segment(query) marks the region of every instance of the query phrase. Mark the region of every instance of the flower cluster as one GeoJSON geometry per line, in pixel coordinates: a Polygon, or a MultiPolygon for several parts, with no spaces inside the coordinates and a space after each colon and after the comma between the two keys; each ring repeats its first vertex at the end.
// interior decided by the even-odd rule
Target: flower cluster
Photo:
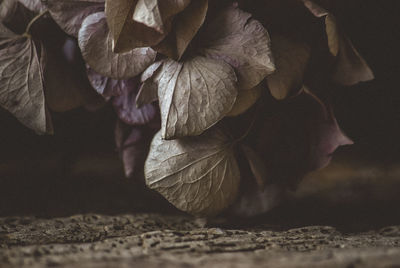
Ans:
{"type": "Polygon", "coordinates": [[[336,147],[353,143],[342,132],[326,99],[330,90],[339,84],[348,86],[373,79],[372,71],[340,28],[340,24],[330,10],[333,1],[291,0],[252,0],[246,1],[208,0],[48,0],[43,3],[38,0],[1,0],[0,6],[0,105],[15,115],[22,123],[40,133],[51,132],[51,111],[61,112],[83,105],[92,109],[101,106],[106,101],[113,106],[119,118],[116,130],[116,142],[122,158],[127,176],[137,178],[144,172],[145,185],[157,191],[179,209],[195,215],[211,216],[224,211],[241,216],[250,216],[266,212],[283,197],[287,189],[292,189],[307,172],[327,166],[336,147]],[[103,96],[104,101],[99,100],[94,91],[103,96]],[[45,31],[57,32],[50,36],[45,31]]]}

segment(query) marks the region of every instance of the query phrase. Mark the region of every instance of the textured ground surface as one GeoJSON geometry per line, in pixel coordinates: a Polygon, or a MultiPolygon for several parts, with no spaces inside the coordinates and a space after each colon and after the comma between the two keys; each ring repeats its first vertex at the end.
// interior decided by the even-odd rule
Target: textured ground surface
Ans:
{"type": "Polygon", "coordinates": [[[366,232],[345,234],[332,227],[326,226],[309,226],[297,228],[285,229],[263,224],[249,228],[233,229],[229,228],[207,227],[206,221],[183,216],[168,216],[156,214],[146,214],[103,216],[96,214],[88,214],[54,219],[39,219],[31,217],[0,218],[0,267],[36,267],[51,266],[80,267],[140,267],[155,267],[184,267],[218,265],[218,267],[258,267],[262,265],[274,267],[400,267],[400,226],[392,226],[366,232]]]}
{"type": "Polygon", "coordinates": [[[74,158],[65,156],[29,157],[22,153],[24,167],[9,160],[0,165],[0,267],[134,267],[283,267],[343,267],[347,268],[366,267],[400,267],[400,161],[374,163],[343,159],[332,163],[328,168],[307,177],[290,200],[263,217],[245,220],[216,220],[208,222],[179,214],[158,196],[143,189],[123,178],[119,159],[95,153],[74,158]]]}

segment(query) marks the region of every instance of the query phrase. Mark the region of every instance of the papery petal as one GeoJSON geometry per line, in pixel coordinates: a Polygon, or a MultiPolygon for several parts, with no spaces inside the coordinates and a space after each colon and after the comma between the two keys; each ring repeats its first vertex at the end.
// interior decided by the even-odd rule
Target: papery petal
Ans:
{"type": "Polygon", "coordinates": [[[200,53],[204,53],[208,57],[225,61],[231,65],[235,70],[238,76],[239,88],[244,89],[250,89],[256,86],[269,74],[275,71],[275,67],[271,50],[271,41],[268,33],[261,23],[251,17],[252,15],[234,7],[229,7],[220,13],[210,22],[205,27],[202,32],[200,53]]]}
{"type": "Polygon", "coordinates": [[[82,26],[79,32],[79,43],[84,59],[91,68],[101,75],[116,79],[127,79],[138,75],[154,62],[156,56],[156,52],[150,48],[137,48],[124,53],[117,54],[112,51],[112,39],[106,21],[104,12],[96,13],[89,16],[83,21],[82,26]]]}

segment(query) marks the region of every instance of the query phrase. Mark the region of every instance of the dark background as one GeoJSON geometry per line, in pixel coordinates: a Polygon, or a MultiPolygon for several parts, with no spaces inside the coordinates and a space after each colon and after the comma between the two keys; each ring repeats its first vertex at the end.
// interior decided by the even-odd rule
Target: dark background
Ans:
{"type": "MultiPolygon", "coordinates": [[[[155,194],[147,192],[133,181],[124,178],[123,172],[114,143],[114,133],[115,117],[110,107],[106,107],[97,112],[92,113],[79,109],[63,114],[53,114],[55,125],[55,136],[38,136],[21,125],[4,111],[0,111],[0,216],[23,214],[32,214],[45,217],[69,215],[74,213],[93,212],[114,213],[149,210],[160,210],[159,203],[161,199],[155,194]]],[[[351,87],[338,88],[333,97],[333,102],[338,121],[344,130],[355,142],[354,146],[340,150],[337,159],[346,163],[355,170],[370,166],[375,166],[383,170],[400,166],[400,89],[398,82],[400,75],[400,29],[398,1],[360,1],[342,1],[335,11],[349,37],[369,64],[377,77],[374,81],[351,87]]],[[[350,197],[339,203],[327,198],[325,193],[304,197],[294,202],[285,204],[268,215],[266,219],[281,221],[303,223],[330,223],[346,227],[378,225],[400,222],[398,206],[400,199],[400,171],[389,176],[393,179],[386,181],[384,177],[379,186],[382,193],[378,195],[368,194],[378,187],[373,183],[357,183],[357,178],[352,178],[352,184],[342,183],[331,191],[343,192],[350,187],[352,191],[362,193],[355,203],[350,197]],[[384,191],[388,191],[385,199],[379,198],[386,195],[384,191]]],[[[162,210],[175,211],[163,201],[162,210]]]]}

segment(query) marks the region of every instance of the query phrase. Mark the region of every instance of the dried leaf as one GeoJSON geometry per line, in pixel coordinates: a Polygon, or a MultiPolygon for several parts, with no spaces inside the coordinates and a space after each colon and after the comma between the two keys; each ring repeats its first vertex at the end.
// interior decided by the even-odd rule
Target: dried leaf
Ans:
{"type": "Polygon", "coordinates": [[[108,25],[113,38],[113,52],[120,53],[129,51],[135,48],[152,46],[157,44],[165,37],[167,33],[162,34],[155,30],[133,20],[133,16],[138,0],[106,0],[106,7],[105,11],[108,25]]]}
{"type": "Polygon", "coordinates": [[[135,103],[136,99],[136,95],[139,86],[139,82],[137,78],[133,78],[135,79],[130,79],[123,82],[124,84],[121,88],[122,90],[121,95],[113,98],[112,102],[114,107],[118,114],[120,119],[124,122],[130,125],[143,125],[148,123],[154,119],[157,115],[157,111],[155,107],[151,104],[146,104],[139,108],[137,108],[135,103]]]}
{"type": "Polygon", "coordinates": [[[79,32],[79,44],[84,58],[87,63],[93,70],[102,75],[115,79],[127,79],[136,76],[145,70],[148,66],[154,62],[157,53],[150,48],[137,48],[125,53],[117,54],[112,51],[112,38],[108,29],[104,12],[101,12],[90,15],[85,19],[79,32]]]}
{"type": "Polygon", "coordinates": [[[295,41],[283,36],[275,36],[272,41],[272,49],[275,60],[276,70],[273,74],[269,75],[266,79],[271,93],[276,99],[280,100],[297,93],[301,90],[303,83],[303,79],[310,56],[310,48],[307,44],[297,41],[295,41]]]}
{"type": "MultiPolygon", "coordinates": [[[[11,113],[22,123],[38,133],[43,134],[47,132],[48,128],[46,121],[46,117],[45,102],[43,90],[43,73],[37,46],[34,41],[28,38],[19,37],[15,35],[11,38],[7,36],[9,42],[2,41],[2,47],[0,51],[0,105],[11,113]]],[[[6,39],[2,35],[0,40],[6,39]]],[[[42,52],[42,50],[39,46],[39,51],[42,52]]],[[[0,28],[5,27],[0,24],[0,28]]],[[[5,30],[1,30],[0,32],[6,32],[5,30]]]]}
{"type": "Polygon", "coordinates": [[[201,52],[211,58],[220,59],[225,61],[235,68],[238,78],[239,88],[244,89],[250,89],[256,86],[269,74],[275,71],[275,67],[272,56],[270,38],[268,33],[261,23],[253,19],[250,14],[233,7],[226,8],[208,24],[205,27],[202,33],[203,41],[201,52]]]}
{"type": "Polygon", "coordinates": [[[91,14],[103,11],[104,9],[104,0],[47,0],[46,3],[52,17],[63,30],[71,36],[78,37],[79,30],[81,26],[84,19],[91,14]]]}
{"type": "Polygon", "coordinates": [[[260,84],[254,88],[249,90],[239,90],[235,103],[232,109],[227,115],[228,116],[237,116],[244,113],[245,112],[254,105],[261,96],[263,91],[264,90],[265,90],[264,86],[260,84]]]}
{"type": "Polygon", "coordinates": [[[225,116],[232,108],[236,98],[237,94],[236,76],[232,68],[226,62],[200,57],[195,57],[182,63],[171,60],[166,60],[163,64],[160,70],[154,79],[158,86],[158,93],[160,104],[162,122],[161,131],[162,137],[166,139],[172,139],[180,137],[199,135],[212,126],[225,116]]]}
{"type": "Polygon", "coordinates": [[[232,204],[235,199],[238,192],[240,177],[238,165],[235,158],[232,144],[224,134],[218,129],[213,129],[201,136],[195,137],[189,137],[171,141],[163,140],[161,132],[157,133],[152,142],[149,154],[145,164],[145,175],[146,183],[150,188],[155,190],[162,194],[166,199],[179,209],[192,214],[197,215],[210,216],[218,213],[232,204]]]}

